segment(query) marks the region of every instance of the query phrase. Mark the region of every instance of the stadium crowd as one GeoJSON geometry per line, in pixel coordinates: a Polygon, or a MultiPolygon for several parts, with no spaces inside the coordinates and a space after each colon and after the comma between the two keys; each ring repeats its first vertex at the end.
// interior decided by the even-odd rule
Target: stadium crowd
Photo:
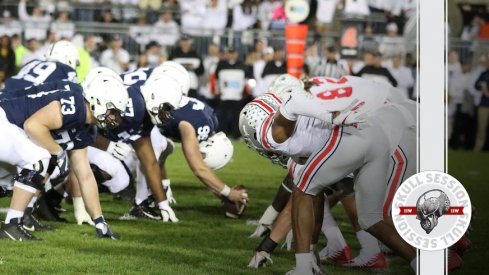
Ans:
{"type": "MultiPolygon", "coordinates": [[[[239,137],[239,133],[233,125],[237,125],[237,112],[246,102],[262,94],[276,76],[286,72],[286,52],[284,38],[271,35],[275,31],[283,31],[286,22],[283,1],[227,1],[223,0],[201,1],[42,1],[27,3],[23,0],[16,6],[5,6],[0,32],[5,53],[0,71],[0,80],[6,79],[31,60],[41,58],[50,44],[61,39],[71,40],[80,47],[81,64],[77,70],[78,81],[82,81],[91,67],[105,66],[119,73],[145,67],[154,67],[166,60],[173,60],[183,64],[189,70],[191,77],[190,95],[198,98],[216,108],[222,123],[220,129],[234,137],[239,137]],[[125,32],[77,32],[83,22],[98,22],[107,26],[128,24],[125,32]],[[245,72],[238,75],[225,73],[233,70],[245,72]]],[[[409,47],[402,36],[404,25],[415,13],[416,1],[348,1],[312,1],[312,13],[306,21],[311,27],[310,44],[305,52],[306,73],[336,77],[347,74],[384,78],[391,83],[402,88],[408,98],[416,98],[414,81],[416,61],[414,49],[409,47]],[[365,18],[359,26],[358,55],[341,57],[341,41],[334,33],[333,19],[336,11],[348,18],[365,18]],[[371,14],[380,15],[380,24],[368,21],[371,14]]]]}

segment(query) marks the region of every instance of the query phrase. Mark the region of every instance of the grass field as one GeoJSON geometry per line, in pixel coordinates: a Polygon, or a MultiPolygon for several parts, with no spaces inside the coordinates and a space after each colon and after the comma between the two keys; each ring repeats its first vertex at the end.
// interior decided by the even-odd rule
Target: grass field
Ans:
{"type": "MultiPolygon", "coordinates": [[[[121,235],[121,241],[100,240],[95,237],[94,229],[86,225],[77,226],[71,213],[72,205],[65,205],[71,212],[63,215],[70,220],[71,224],[49,223],[59,229],[55,232],[39,233],[35,236],[43,238],[42,242],[18,243],[7,241],[0,241],[0,274],[186,274],[283,274],[294,266],[294,254],[278,248],[273,256],[274,264],[261,270],[251,270],[246,267],[259,240],[247,238],[255,228],[246,224],[247,219],[258,219],[273,197],[277,187],[286,171],[247,149],[243,143],[237,142],[235,146],[235,154],[233,162],[217,174],[230,185],[243,184],[248,187],[251,199],[250,206],[240,220],[225,220],[220,202],[199,183],[185,164],[180,150],[170,157],[168,167],[177,204],[174,208],[181,222],[177,224],[167,224],[151,221],[120,221],[116,219],[129,209],[129,203],[112,200],[112,196],[102,195],[102,203],[105,215],[114,231],[121,235]]],[[[478,211],[471,237],[475,247],[464,256],[465,268],[455,274],[485,274],[486,268],[482,263],[487,259],[489,247],[485,231],[489,220],[484,210],[488,210],[489,179],[489,155],[463,152],[450,152],[450,172],[466,186],[478,211]]],[[[338,206],[334,211],[345,236],[355,252],[359,249],[353,232],[338,206]]],[[[412,274],[406,263],[398,258],[389,258],[390,268],[386,273],[397,274],[412,274]]],[[[329,274],[364,274],[366,273],[327,265],[329,274]]],[[[0,207],[8,206],[8,199],[0,199],[0,207]]],[[[320,244],[326,243],[323,237],[320,244]]]]}

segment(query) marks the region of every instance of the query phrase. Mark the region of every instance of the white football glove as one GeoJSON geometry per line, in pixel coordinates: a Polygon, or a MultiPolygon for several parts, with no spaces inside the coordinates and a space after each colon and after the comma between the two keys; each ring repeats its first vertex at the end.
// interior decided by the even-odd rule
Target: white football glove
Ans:
{"type": "Polygon", "coordinates": [[[120,141],[118,142],[113,142],[111,141],[108,146],[107,151],[109,153],[114,157],[120,160],[125,160],[127,155],[131,152],[132,148],[130,145],[120,141]]]}
{"type": "Polygon", "coordinates": [[[170,186],[170,180],[163,180],[162,182],[167,199],[170,204],[176,204],[176,201],[173,195],[172,190],[170,186]]]}
{"type": "Polygon", "coordinates": [[[82,225],[83,223],[87,223],[90,225],[95,226],[95,224],[90,216],[87,212],[82,197],[73,197],[74,214],[78,225],[82,225]]]}
{"type": "Polygon", "coordinates": [[[333,124],[338,126],[343,125],[352,125],[356,123],[360,123],[365,121],[365,113],[359,112],[360,108],[365,105],[365,102],[363,101],[360,102],[357,98],[351,104],[336,115],[333,119],[333,124]]]}
{"type": "Polygon", "coordinates": [[[170,222],[168,221],[175,223],[179,221],[174,212],[172,208],[169,206],[168,201],[164,201],[167,203],[163,206],[160,205],[159,207],[161,214],[163,222],[170,222]]]}

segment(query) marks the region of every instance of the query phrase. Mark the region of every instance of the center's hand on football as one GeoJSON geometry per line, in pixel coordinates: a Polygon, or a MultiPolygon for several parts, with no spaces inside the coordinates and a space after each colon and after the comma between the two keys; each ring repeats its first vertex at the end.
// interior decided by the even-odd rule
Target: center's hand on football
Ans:
{"type": "Polygon", "coordinates": [[[232,188],[230,192],[228,197],[231,201],[236,202],[240,202],[247,205],[247,204],[249,200],[248,194],[246,189],[236,189],[232,188]]]}

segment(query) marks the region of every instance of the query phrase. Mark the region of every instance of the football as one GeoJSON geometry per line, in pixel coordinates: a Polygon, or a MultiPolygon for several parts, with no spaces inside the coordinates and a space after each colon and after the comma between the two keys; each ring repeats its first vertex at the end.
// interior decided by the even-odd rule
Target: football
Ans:
{"type": "MultiPolygon", "coordinates": [[[[247,207],[247,205],[241,202],[234,202],[229,199],[226,197],[222,197],[222,201],[224,206],[225,214],[227,218],[237,219],[238,218],[243,214],[247,207]]],[[[237,185],[232,188],[234,190],[247,190],[245,186],[241,185],[237,185]]]]}

